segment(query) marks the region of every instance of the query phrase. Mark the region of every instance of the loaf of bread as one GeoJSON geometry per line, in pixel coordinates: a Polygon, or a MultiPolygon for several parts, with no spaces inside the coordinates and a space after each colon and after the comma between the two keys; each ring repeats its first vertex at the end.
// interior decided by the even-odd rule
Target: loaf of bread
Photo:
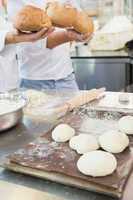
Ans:
{"type": "Polygon", "coordinates": [[[77,13],[77,16],[75,22],[73,26],[76,31],[83,34],[89,33],[93,33],[94,31],[94,25],[92,19],[89,17],[88,16],[85,12],[81,11],[77,13]]]}
{"type": "Polygon", "coordinates": [[[26,6],[20,10],[20,11],[16,16],[14,19],[14,27],[18,30],[22,31],[23,32],[33,32],[41,30],[41,29],[47,27],[45,28],[50,28],[52,25],[50,18],[49,18],[44,10],[30,5],[28,5],[26,6]]]}
{"type": "Polygon", "coordinates": [[[91,18],[90,19],[86,13],[82,11],[78,11],[77,9],[72,7],[72,6],[61,4],[57,2],[51,2],[53,3],[49,3],[46,9],[46,11],[51,20],[53,24],[54,25],[58,27],[65,27],[63,28],[69,27],[73,27],[77,32],[82,33],[92,33],[94,30],[93,22],[91,18]]]}
{"type": "Polygon", "coordinates": [[[54,25],[60,27],[72,27],[76,18],[77,12],[77,10],[76,9],[71,7],[72,6],[67,6],[59,3],[57,2],[52,2],[54,3],[49,3],[46,10],[47,10],[47,13],[51,20],[53,24],[54,25]]]}

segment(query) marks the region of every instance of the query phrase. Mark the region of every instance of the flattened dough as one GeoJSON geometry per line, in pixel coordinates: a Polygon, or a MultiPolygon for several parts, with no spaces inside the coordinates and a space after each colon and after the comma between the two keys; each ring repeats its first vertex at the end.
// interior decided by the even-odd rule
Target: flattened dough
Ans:
{"type": "Polygon", "coordinates": [[[72,137],[69,143],[70,148],[76,150],[78,154],[82,154],[92,151],[97,150],[99,147],[99,145],[96,138],[94,136],[87,134],[80,134],[80,135],[72,137]]]}
{"type": "Polygon", "coordinates": [[[129,135],[133,135],[133,116],[125,116],[121,118],[118,123],[119,129],[120,131],[125,133],[129,135]]]}
{"type": "Polygon", "coordinates": [[[129,139],[127,135],[126,134],[116,130],[111,130],[113,131],[109,131],[105,133],[99,137],[99,143],[102,149],[111,153],[120,153],[124,151],[129,145],[129,139]]]}
{"type": "Polygon", "coordinates": [[[110,153],[98,150],[96,151],[89,152],[81,156],[77,163],[78,170],[79,170],[82,174],[87,175],[94,177],[101,177],[106,176],[111,174],[116,170],[117,166],[117,161],[114,155],[110,153]]]}
{"type": "Polygon", "coordinates": [[[57,142],[66,142],[70,140],[75,134],[75,130],[73,128],[66,124],[61,124],[59,125],[53,130],[52,135],[53,140],[57,142]]]}

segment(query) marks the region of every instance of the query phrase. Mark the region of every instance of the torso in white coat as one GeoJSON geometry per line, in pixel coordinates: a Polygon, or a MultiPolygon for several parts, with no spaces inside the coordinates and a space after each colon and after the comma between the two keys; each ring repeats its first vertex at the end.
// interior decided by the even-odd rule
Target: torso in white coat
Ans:
{"type": "MultiPolygon", "coordinates": [[[[51,50],[51,49],[46,48],[46,39],[42,40],[41,40],[34,43],[24,43],[20,45],[19,44],[18,53],[19,60],[20,74],[21,78],[23,78],[31,80],[55,80],[62,79],[66,77],[70,74],[71,74],[73,70],[72,67],[72,63],[70,58],[69,49],[69,44],[64,44],[57,47],[51,50]]],[[[9,19],[13,19],[12,18],[24,5],[31,4],[40,7],[44,7],[48,0],[10,0],[8,2],[8,7],[9,19]]],[[[59,0],[62,2],[68,1],[73,2],[73,6],[77,6],[76,1],[77,0],[59,0]]]]}

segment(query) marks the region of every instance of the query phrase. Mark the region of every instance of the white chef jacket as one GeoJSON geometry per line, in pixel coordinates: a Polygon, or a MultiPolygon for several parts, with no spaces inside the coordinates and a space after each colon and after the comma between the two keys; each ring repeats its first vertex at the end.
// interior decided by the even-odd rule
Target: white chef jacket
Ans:
{"type": "Polygon", "coordinates": [[[5,35],[6,35],[8,31],[12,30],[12,25],[8,23],[1,17],[0,18],[0,92],[4,92],[17,88],[19,85],[19,80],[18,67],[16,57],[16,46],[12,45],[7,45],[5,48],[5,35]]]}
{"type": "MultiPolygon", "coordinates": [[[[70,60],[69,47],[70,49],[69,44],[63,44],[57,47],[52,49],[48,49],[46,46],[47,42],[47,39],[43,39],[34,43],[24,43],[20,45],[19,44],[18,51],[19,64],[20,70],[20,74],[21,78],[27,79],[30,80],[55,80],[62,79],[66,77],[73,72],[71,58],[70,60]]],[[[13,19],[11,18],[25,5],[29,4],[34,5],[40,7],[44,7],[44,4],[48,3],[47,2],[47,0],[9,0],[8,3],[7,9],[9,14],[9,19],[13,19]]],[[[75,6],[78,7],[77,2],[76,0],[59,0],[59,1],[63,2],[72,3],[74,7],[75,6]]]]}

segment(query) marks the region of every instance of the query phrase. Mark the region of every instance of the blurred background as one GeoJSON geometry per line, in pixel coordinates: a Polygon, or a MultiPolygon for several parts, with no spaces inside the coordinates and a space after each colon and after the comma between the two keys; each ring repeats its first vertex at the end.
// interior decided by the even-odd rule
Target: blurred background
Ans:
{"type": "MultiPolygon", "coordinates": [[[[120,50],[114,52],[110,51],[108,53],[106,52],[98,52],[99,57],[95,59],[95,52],[93,57],[93,51],[91,52],[89,57],[90,59],[81,59],[83,60],[78,59],[73,61],[75,70],[76,71],[77,79],[81,89],[87,89],[92,87],[96,87],[105,85],[106,86],[108,90],[115,91],[128,91],[132,92],[132,77],[133,73],[132,68],[132,64],[127,61],[129,60],[125,60],[125,52],[121,50],[119,51],[120,50]],[[107,58],[108,56],[112,58],[107,58]]],[[[132,23],[133,21],[133,0],[79,0],[80,5],[82,9],[86,11],[88,15],[93,17],[94,18],[96,23],[99,27],[100,28],[106,24],[110,20],[115,16],[126,16],[132,23]]],[[[82,53],[86,49],[82,47],[82,53]]],[[[87,52],[86,55],[88,55],[87,52]]]]}

